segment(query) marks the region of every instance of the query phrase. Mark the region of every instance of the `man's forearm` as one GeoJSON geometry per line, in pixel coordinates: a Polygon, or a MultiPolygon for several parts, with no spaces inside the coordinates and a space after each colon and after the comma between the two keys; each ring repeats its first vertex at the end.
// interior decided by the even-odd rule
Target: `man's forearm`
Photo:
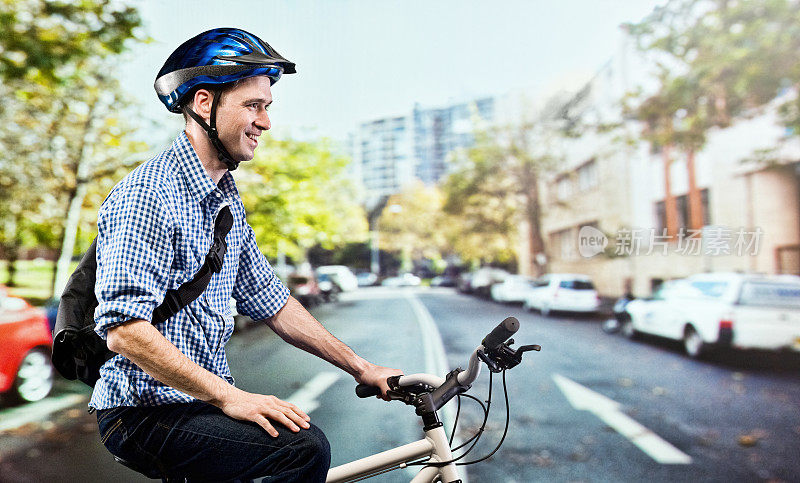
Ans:
{"type": "Polygon", "coordinates": [[[286,303],[277,314],[265,322],[283,339],[291,344],[323,359],[338,367],[359,380],[364,372],[370,368],[371,364],[359,356],[349,347],[326,330],[297,300],[290,296],[286,303]]]}
{"type": "Polygon", "coordinates": [[[219,406],[226,395],[235,388],[219,377],[198,365],[187,357],[170,342],[148,321],[136,319],[111,329],[108,333],[108,343],[109,349],[122,355],[160,382],[200,400],[219,406]]]}

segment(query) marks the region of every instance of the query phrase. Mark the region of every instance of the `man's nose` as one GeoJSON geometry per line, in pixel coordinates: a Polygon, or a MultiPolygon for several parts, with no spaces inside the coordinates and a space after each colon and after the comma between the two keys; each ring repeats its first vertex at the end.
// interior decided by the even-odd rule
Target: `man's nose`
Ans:
{"type": "Polygon", "coordinates": [[[268,130],[271,128],[271,124],[268,113],[266,109],[261,109],[255,123],[255,125],[262,130],[268,130]]]}

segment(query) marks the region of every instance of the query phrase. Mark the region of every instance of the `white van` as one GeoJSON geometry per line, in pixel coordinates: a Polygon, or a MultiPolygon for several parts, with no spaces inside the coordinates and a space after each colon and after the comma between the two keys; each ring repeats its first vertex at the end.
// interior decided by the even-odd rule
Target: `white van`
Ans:
{"type": "Polygon", "coordinates": [[[344,292],[357,290],[358,286],[358,281],[356,277],[350,269],[343,265],[332,265],[328,266],[321,266],[316,269],[317,274],[327,274],[337,286],[344,292]]]}

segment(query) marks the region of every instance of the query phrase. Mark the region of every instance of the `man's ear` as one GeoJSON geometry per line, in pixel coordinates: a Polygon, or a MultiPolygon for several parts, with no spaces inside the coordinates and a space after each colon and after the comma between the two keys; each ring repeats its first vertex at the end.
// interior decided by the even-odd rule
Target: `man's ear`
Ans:
{"type": "Polygon", "coordinates": [[[201,88],[194,93],[193,100],[193,111],[196,113],[208,122],[210,116],[214,95],[211,91],[201,88]]]}

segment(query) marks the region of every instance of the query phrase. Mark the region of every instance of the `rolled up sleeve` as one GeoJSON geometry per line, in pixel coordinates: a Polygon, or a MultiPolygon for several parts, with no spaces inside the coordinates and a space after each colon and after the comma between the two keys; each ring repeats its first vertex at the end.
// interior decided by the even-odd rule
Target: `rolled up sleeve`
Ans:
{"type": "Polygon", "coordinates": [[[256,320],[261,320],[269,318],[276,314],[285,304],[289,296],[289,291],[276,275],[269,263],[257,246],[253,229],[246,223],[236,282],[232,294],[236,301],[237,311],[256,320]]]}
{"type": "Polygon", "coordinates": [[[174,255],[172,243],[173,222],[171,215],[164,202],[153,189],[140,185],[124,186],[112,194],[102,207],[98,215],[97,276],[95,288],[98,304],[95,312],[96,332],[105,339],[110,328],[132,319],[151,320],[153,311],[163,300],[168,284],[170,269],[174,255]]]}

